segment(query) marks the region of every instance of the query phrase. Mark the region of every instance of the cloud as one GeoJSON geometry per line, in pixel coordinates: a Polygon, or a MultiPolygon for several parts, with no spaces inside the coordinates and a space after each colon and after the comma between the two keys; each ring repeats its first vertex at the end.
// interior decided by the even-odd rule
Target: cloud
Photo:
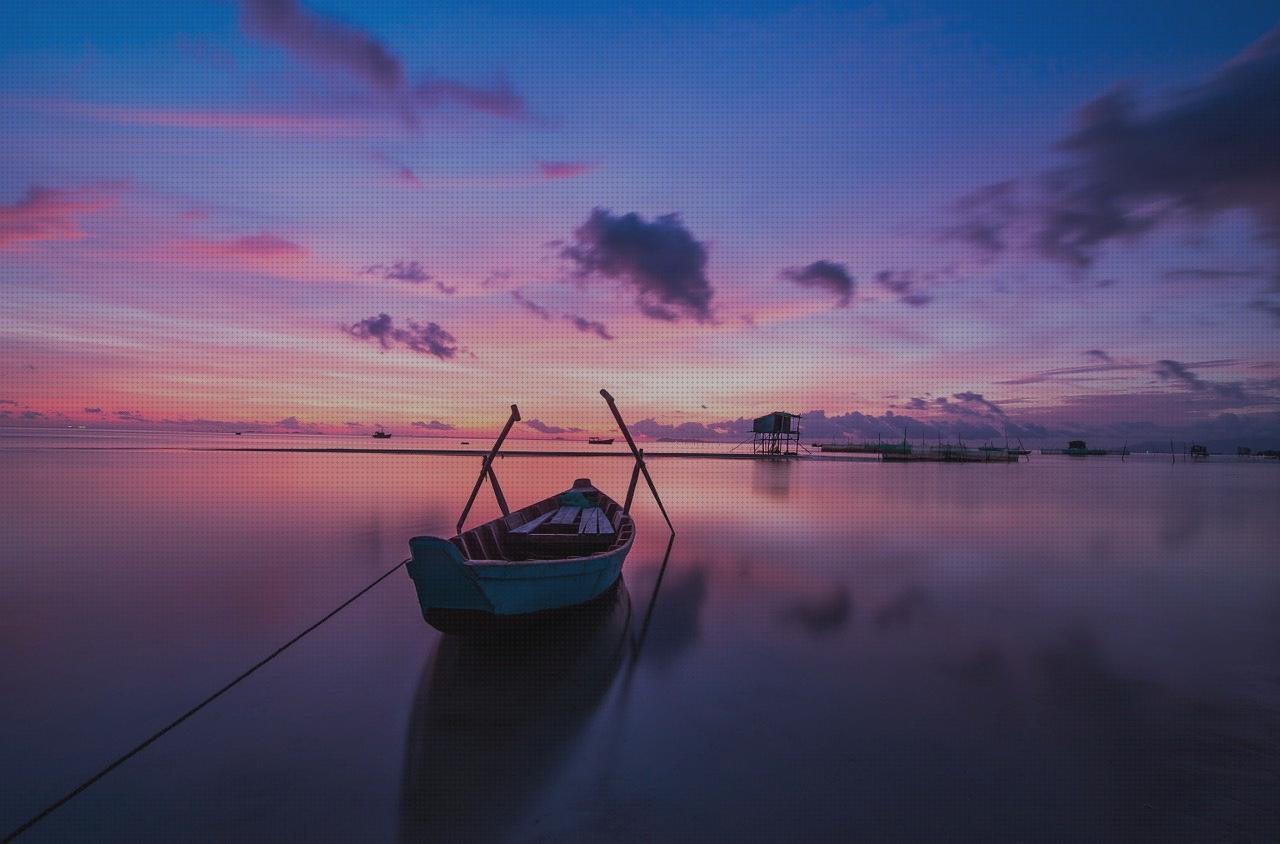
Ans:
{"type": "Polygon", "coordinates": [[[16,400],[8,399],[0,399],[0,405],[11,405],[16,406],[19,404],[16,400]]]}
{"type": "Polygon", "coordinates": [[[46,414],[36,411],[28,410],[22,413],[22,418],[29,420],[34,420],[44,418],[46,418],[46,414]]]}
{"type": "Polygon", "coordinates": [[[915,287],[922,282],[933,282],[938,278],[936,273],[920,273],[910,270],[886,270],[876,274],[875,281],[879,286],[895,294],[902,303],[915,307],[921,307],[933,301],[933,296],[919,292],[915,287]]]}
{"type": "Polygon", "coordinates": [[[395,160],[385,154],[379,152],[372,155],[373,160],[381,165],[391,173],[391,180],[393,184],[418,190],[424,189],[425,184],[409,166],[395,160]]]}
{"type": "Polygon", "coordinates": [[[528,299],[519,291],[512,291],[510,296],[523,308],[544,320],[551,320],[551,314],[548,309],[528,299]]]}
{"type": "Polygon", "coordinates": [[[296,416],[291,416],[280,420],[276,423],[278,427],[294,430],[302,428],[302,424],[296,416]]]}
{"type": "Polygon", "coordinates": [[[983,394],[969,391],[953,394],[952,398],[963,403],[971,405],[976,405],[986,409],[995,415],[1004,416],[1005,412],[999,406],[985,398],[983,394]]]}
{"type": "Polygon", "coordinates": [[[400,60],[391,54],[384,45],[372,36],[357,29],[331,21],[302,9],[295,0],[244,0],[243,5],[243,24],[250,33],[274,42],[303,59],[317,65],[346,71],[385,91],[393,91],[404,85],[404,71],[400,60]]]}
{"type": "Polygon", "coordinates": [[[603,323],[596,321],[592,321],[580,316],[566,314],[565,318],[573,324],[578,331],[586,333],[593,333],[605,340],[613,340],[614,338],[603,323]]]}
{"type": "Polygon", "coordinates": [[[429,430],[442,431],[454,430],[455,426],[437,420],[433,420],[429,422],[415,421],[411,423],[413,427],[429,430]]]}
{"type": "Polygon", "coordinates": [[[547,424],[537,419],[528,419],[523,421],[527,426],[539,432],[547,434],[581,433],[582,429],[574,427],[560,427],[547,424]]]}
{"type": "Polygon", "coordinates": [[[130,411],[117,411],[115,415],[117,418],[123,421],[138,422],[144,422],[148,421],[142,414],[130,411]]]}
{"type": "Polygon", "coordinates": [[[308,251],[302,246],[286,239],[265,232],[259,234],[219,240],[191,240],[184,244],[193,252],[202,256],[229,259],[268,260],[303,257],[308,251]]]}
{"type": "Polygon", "coordinates": [[[537,166],[539,174],[544,178],[550,180],[568,179],[583,175],[595,169],[595,165],[583,162],[560,162],[538,161],[537,166]]]}
{"type": "Polygon", "coordinates": [[[103,411],[101,407],[84,407],[83,412],[87,414],[92,414],[97,415],[102,413],[103,411]]]}
{"type": "Polygon", "coordinates": [[[0,204],[0,249],[15,248],[42,241],[73,241],[83,239],[86,235],[80,227],[80,218],[105,211],[117,204],[119,194],[125,187],[120,183],[106,183],[75,188],[57,189],[34,186],[29,189],[25,197],[11,204],[0,204]]]}
{"type": "Polygon", "coordinates": [[[416,123],[415,109],[450,104],[508,119],[523,118],[526,111],[524,101],[504,84],[484,89],[447,79],[430,78],[410,84],[402,61],[372,34],[306,10],[295,0],[242,0],[243,26],[247,33],[279,45],[297,58],[313,66],[351,79],[364,85],[399,108],[407,123],[416,123]]]}
{"type": "Polygon", "coordinates": [[[1085,356],[1093,359],[1099,361],[1104,364],[1111,364],[1115,363],[1114,359],[1105,351],[1098,349],[1091,349],[1084,352],[1085,356]]]}
{"type": "Polygon", "coordinates": [[[1242,402],[1248,401],[1243,385],[1238,382],[1227,383],[1206,381],[1195,374],[1190,366],[1174,360],[1165,359],[1156,362],[1154,373],[1162,380],[1180,384],[1190,390],[1198,392],[1208,391],[1222,398],[1242,402]]]}
{"type": "Polygon", "coordinates": [[[1269,315],[1274,321],[1275,327],[1280,328],[1280,303],[1266,301],[1260,299],[1251,302],[1248,307],[1253,310],[1269,315]]]}
{"type": "Polygon", "coordinates": [[[783,270],[781,276],[803,287],[823,289],[837,296],[839,307],[848,307],[855,289],[855,281],[844,265],[820,259],[802,268],[794,268],[783,270]]]}
{"type": "Polygon", "coordinates": [[[713,293],[705,273],[708,254],[705,246],[694,238],[675,214],[660,216],[649,222],[637,214],[614,215],[606,209],[596,208],[585,222],[574,232],[575,243],[564,248],[560,254],[575,264],[577,277],[584,282],[595,276],[623,281],[636,289],[636,305],[645,316],[666,321],[676,321],[682,314],[703,323],[711,319],[710,303],[713,293]]]}
{"type": "Polygon", "coordinates": [[[378,264],[369,266],[361,270],[361,275],[375,275],[385,280],[401,281],[417,285],[430,283],[440,292],[446,295],[453,295],[457,293],[457,288],[436,280],[426,272],[419,261],[398,261],[388,265],[378,264]]]}
{"type": "Polygon", "coordinates": [[[442,360],[449,360],[454,358],[459,349],[455,338],[433,321],[423,325],[411,320],[407,322],[407,327],[396,327],[391,316],[385,313],[364,319],[342,329],[358,340],[375,340],[384,351],[399,345],[418,353],[430,355],[442,360]]]}
{"type": "Polygon", "coordinates": [[[947,232],[992,255],[1019,244],[1044,258],[1079,268],[1091,266],[1099,247],[1115,240],[1138,237],[1170,219],[1197,220],[1227,210],[1251,212],[1266,237],[1280,247],[1280,109],[1280,30],[1273,30],[1199,85],[1182,92],[1161,108],[1141,109],[1131,88],[1118,87],[1079,108],[1074,130],[1055,145],[1068,162],[1031,180],[1012,180],[981,188],[956,205],[964,221],[947,232]]]}

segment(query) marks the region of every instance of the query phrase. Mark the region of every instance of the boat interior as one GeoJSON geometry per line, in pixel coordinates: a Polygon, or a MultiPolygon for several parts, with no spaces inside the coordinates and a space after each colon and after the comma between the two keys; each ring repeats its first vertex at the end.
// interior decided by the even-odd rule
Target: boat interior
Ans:
{"type": "Polygon", "coordinates": [[[615,550],[631,540],[634,529],[632,520],[615,501],[580,479],[571,490],[548,498],[466,531],[450,539],[466,561],[486,561],[509,562],[584,557],[615,550]]]}

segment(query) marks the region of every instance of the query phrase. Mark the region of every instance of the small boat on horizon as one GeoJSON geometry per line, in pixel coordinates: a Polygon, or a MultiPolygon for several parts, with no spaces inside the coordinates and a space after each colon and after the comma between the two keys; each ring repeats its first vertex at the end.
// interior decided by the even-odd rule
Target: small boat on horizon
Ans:
{"type": "Polygon", "coordinates": [[[615,442],[615,438],[611,437],[590,436],[588,440],[588,444],[599,445],[610,445],[615,442]]]}
{"type": "Polygon", "coordinates": [[[1092,456],[1106,456],[1109,452],[1103,449],[1089,449],[1085,440],[1071,440],[1066,449],[1041,449],[1041,455],[1092,456]]]}
{"type": "Polygon", "coordinates": [[[392,437],[391,433],[386,431],[381,425],[372,435],[373,438],[378,439],[388,439],[392,437]]]}
{"type": "Polygon", "coordinates": [[[635,525],[629,512],[639,477],[642,473],[668,525],[672,527],[641,454],[608,392],[601,390],[636,460],[624,505],[597,489],[589,478],[577,478],[569,489],[513,511],[509,508],[492,467],[506,438],[520,417],[517,405],[511,405],[511,415],[485,461],[451,539],[420,535],[409,540],[412,556],[406,566],[416,590],[424,621],[445,633],[521,627],[560,616],[560,611],[591,603],[613,590],[620,578],[622,566],[635,541],[635,525]],[[463,532],[465,520],[486,478],[490,482],[502,516],[463,532]]]}

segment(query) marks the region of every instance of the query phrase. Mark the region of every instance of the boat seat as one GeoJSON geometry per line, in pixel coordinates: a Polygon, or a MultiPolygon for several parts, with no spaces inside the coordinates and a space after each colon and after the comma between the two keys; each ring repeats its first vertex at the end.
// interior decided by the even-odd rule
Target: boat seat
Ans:
{"type": "Polygon", "coordinates": [[[551,518],[550,523],[556,525],[572,525],[583,508],[571,506],[562,506],[551,518]]]}
{"type": "Polygon", "coordinates": [[[530,533],[542,524],[553,517],[557,513],[553,512],[548,512],[529,521],[511,530],[511,533],[518,534],[526,534],[530,533]]]}
{"type": "Polygon", "coordinates": [[[614,532],[613,526],[604,512],[599,507],[584,510],[578,532],[582,534],[610,534],[614,532]]]}

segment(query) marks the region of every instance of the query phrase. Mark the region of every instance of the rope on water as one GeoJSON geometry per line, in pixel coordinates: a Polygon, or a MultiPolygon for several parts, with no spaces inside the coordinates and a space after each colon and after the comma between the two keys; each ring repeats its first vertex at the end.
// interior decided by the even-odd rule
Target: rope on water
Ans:
{"type": "Polygon", "coordinates": [[[180,716],[115,760],[5,836],[3,840],[6,844],[21,835],[129,760],[274,659],[393,574],[409,561],[404,560],[363,588],[328,613],[180,716]]]}

